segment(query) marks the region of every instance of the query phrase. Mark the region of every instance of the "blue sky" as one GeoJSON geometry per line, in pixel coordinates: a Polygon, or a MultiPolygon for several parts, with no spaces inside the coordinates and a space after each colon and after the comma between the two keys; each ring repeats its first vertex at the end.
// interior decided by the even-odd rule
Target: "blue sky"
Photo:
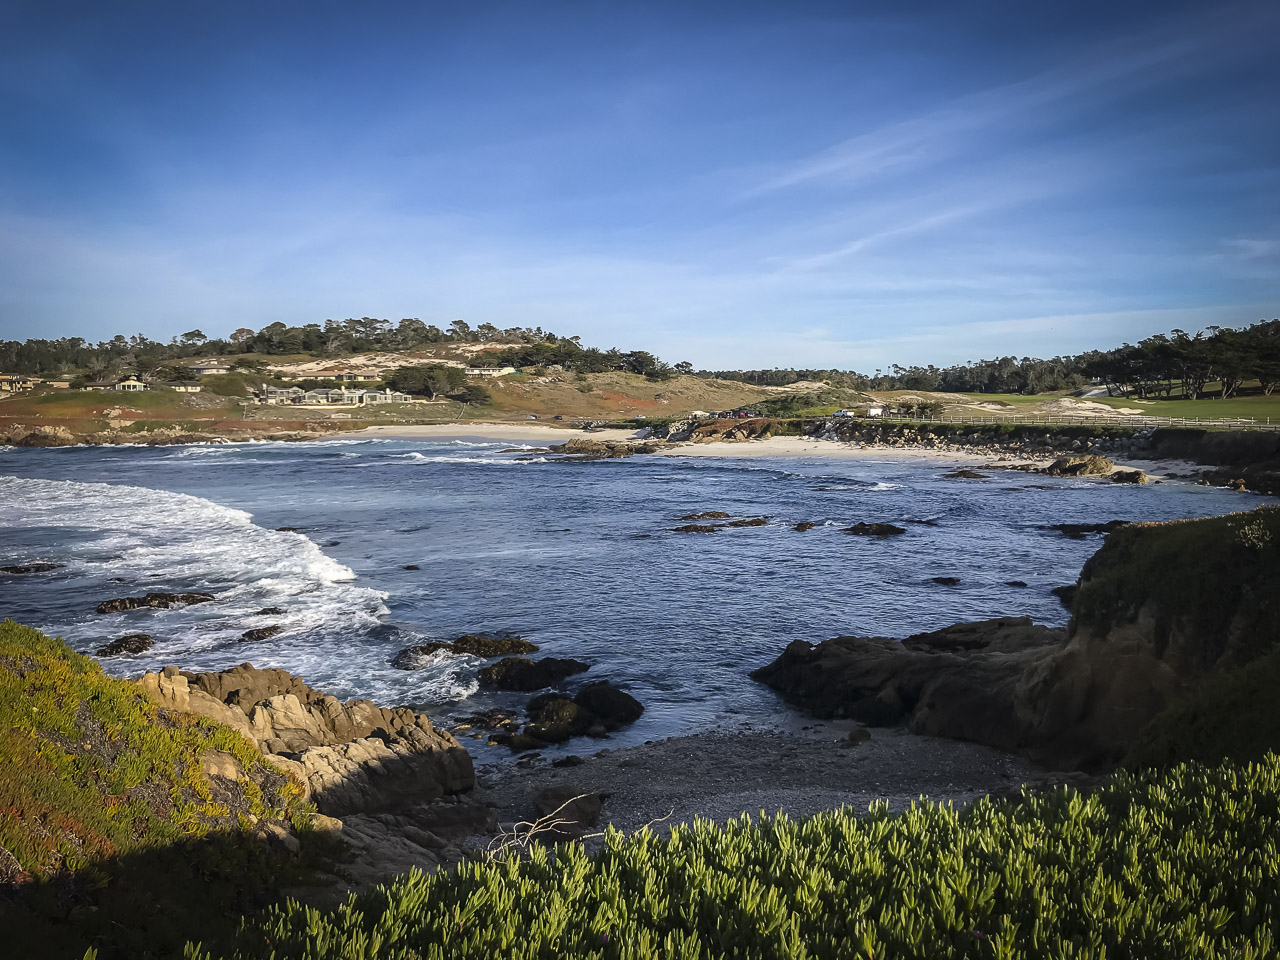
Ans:
{"type": "Polygon", "coordinates": [[[7,2],[0,14],[0,337],[169,335],[364,315],[536,326],[710,367],[835,366],[869,370],[891,364],[1067,353],[1177,328],[1242,324],[1280,315],[1280,8],[1278,3],[649,3],[219,2],[7,2]]]}

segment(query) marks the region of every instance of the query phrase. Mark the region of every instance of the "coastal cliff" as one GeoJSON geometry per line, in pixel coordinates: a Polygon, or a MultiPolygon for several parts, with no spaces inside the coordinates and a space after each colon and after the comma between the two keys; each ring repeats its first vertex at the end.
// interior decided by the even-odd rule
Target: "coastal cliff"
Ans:
{"type": "MultiPolygon", "coordinates": [[[[814,646],[798,640],[753,676],[819,716],[848,716],[876,726],[902,724],[917,732],[968,740],[1020,751],[1045,765],[1062,769],[1107,770],[1122,762],[1135,745],[1155,736],[1167,711],[1185,710],[1208,680],[1219,686],[1280,649],[1280,508],[1264,507],[1249,512],[1199,520],[1131,524],[1115,531],[1082,570],[1070,623],[1064,632],[1010,619],[962,625],[905,639],[839,637],[814,646]]],[[[1229,728],[1219,729],[1211,754],[1255,760],[1269,744],[1255,740],[1233,744],[1229,728]]],[[[1168,759],[1179,759],[1176,747],[1164,747],[1168,759]]]]}

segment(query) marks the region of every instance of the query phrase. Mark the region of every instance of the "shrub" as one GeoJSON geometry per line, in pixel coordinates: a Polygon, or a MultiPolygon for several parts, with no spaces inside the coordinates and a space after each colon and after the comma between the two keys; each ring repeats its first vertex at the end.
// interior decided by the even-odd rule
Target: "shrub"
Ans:
{"type": "MultiPolygon", "coordinates": [[[[290,902],[247,924],[231,957],[393,960],[417,958],[705,958],[1096,958],[1258,958],[1274,955],[1274,930],[1280,918],[1280,759],[1269,755],[1263,763],[1210,769],[1190,764],[1165,774],[1122,775],[1090,797],[1066,789],[1013,802],[980,801],[964,811],[923,801],[896,817],[879,804],[861,819],[845,808],[798,822],[785,817],[734,820],[720,828],[704,820],[675,828],[667,840],[646,831],[626,839],[611,830],[600,853],[588,857],[577,844],[533,849],[528,858],[462,865],[455,874],[411,874],[325,913],[290,902]]],[[[208,960],[215,955],[191,945],[191,960],[208,960]]]]}

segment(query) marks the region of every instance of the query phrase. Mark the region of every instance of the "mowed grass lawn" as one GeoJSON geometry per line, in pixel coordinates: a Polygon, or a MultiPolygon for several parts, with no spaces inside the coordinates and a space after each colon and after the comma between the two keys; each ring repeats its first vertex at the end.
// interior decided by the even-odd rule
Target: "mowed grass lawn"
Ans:
{"type": "MultiPolygon", "coordinates": [[[[1192,400],[1180,398],[1142,400],[1129,397],[1108,397],[1104,396],[1080,398],[1116,408],[1140,409],[1148,416],[1196,419],[1232,418],[1280,421],[1280,393],[1268,397],[1256,394],[1226,399],[1202,399],[1192,400]]],[[[1001,402],[1018,409],[1008,412],[1030,414],[1037,405],[1070,395],[1060,392],[1048,394],[1030,395],[1006,394],[964,394],[975,402],[1001,402]]],[[[1211,384],[1210,389],[1217,389],[1218,384],[1211,384]]]]}

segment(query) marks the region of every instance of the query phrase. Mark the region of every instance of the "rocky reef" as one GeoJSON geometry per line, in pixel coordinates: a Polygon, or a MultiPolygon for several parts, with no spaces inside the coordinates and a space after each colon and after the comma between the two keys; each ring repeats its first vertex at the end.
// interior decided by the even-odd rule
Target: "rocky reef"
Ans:
{"type": "Polygon", "coordinates": [[[1101,549],[1084,566],[1073,601],[1073,616],[1065,631],[1036,625],[1024,617],[965,624],[904,639],[840,637],[815,645],[795,640],[776,661],[751,675],[820,717],[848,716],[873,725],[905,725],[915,732],[968,740],[1019,752],[1057,769],[1107,770],[1120,763],[1147,727],[1193,698],[1204,683],[1236,672],[1280,649],[1280,509],[1264,506],[1253,511],[1200,520],[1128,524],[1114,528],[1101,549]]]}

